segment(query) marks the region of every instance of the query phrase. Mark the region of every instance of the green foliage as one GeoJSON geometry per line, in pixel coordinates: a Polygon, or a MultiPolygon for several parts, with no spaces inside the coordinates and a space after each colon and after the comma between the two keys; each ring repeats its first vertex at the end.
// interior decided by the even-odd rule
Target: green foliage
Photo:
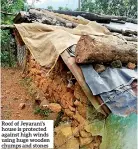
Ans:
{"type": "Polygon", "coordinates": [[[52,6],[48,6],[47,9],[49,10],[53,10],[53,7],[52,6]]]}
{"type": "MultiPolygon", "coordinates": [[[[23,10],[24,6],[24,0],[1,0],[1,10],[5,12],[10,13],[16,14],[18,11],[23,10]]],[[[14,15],[9,15],[1,14],[1,24],[8,24],[12,23],[12,21],[14,17],[14,15]]]]}
{"type": "Polygon", "coordinates": [[[52,111],[48,109],[46,110],[42,110],[41,108],[37,107],[34,112],[34,114],[40,114],[42,116],[48,117],[51,112],[52,111]]]}
{"type": "Polygon", "coordinates": [[[8,30],[4,31],[1,31],[1,53],[0,57],[1,55],[1,60],[2,66],[9,66],[11,67],[15,65],[15,54],[14,56],[16,46],[14,40],[11,35],[10,31],[8,30]]]}
{"type": "Polygon", "coordinates": [[[81,10],[84,11],[89,11],[95,13],[101,14],[114,15],[118,15],[125,16],[133,18],[137,18],[137,0],[81,0],[81,10]]]}
{"type": "Polygon", "coordinates": [[[67,7],[59,7],[58,10],[63,11],[71,11],[71,9],[67,7]]]}
{"type": "MultiPolygon", "coordinates": [[[[15,65],[15,59],[16,61],[15,55],[16,57],[15,53],[16,47],[15,41],[11,34],[10,30],[1,30],[1,54],[0,54],[2,65],[6,66],[10,66],[10,67],[15,65]]],[[[19,11],[24,9],[24,0],[1,0],[1,11],[5,12],[4,14],[2,12],[1,15],[1,24],[13,24],[13,19],[18,12],[19,11]],[[12,13],[12,15],[9,15],[5,14],[6,13],[12,13]]]]}
{"type": "Polygon", "coordinates": [[[59,8],[57,9],[61,11],[65,9],[63,7],[59,7],[59,8]]]}

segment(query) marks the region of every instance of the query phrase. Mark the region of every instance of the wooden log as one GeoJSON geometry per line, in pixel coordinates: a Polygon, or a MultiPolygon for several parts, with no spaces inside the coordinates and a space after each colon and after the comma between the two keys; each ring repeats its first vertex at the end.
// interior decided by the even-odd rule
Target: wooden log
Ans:
{"type": "Polygon", "coordinates": [[[76,54],[76,62],[79,63],[94,63],[92,62],[101,63],[111,63],[112,61],[119,60],[123,63],[129,63],[127,62],[137,63],[137,47],[136,45],[129,42],[126,42],[126,40],[121,39],[115,36],[110,35],[106,36],[93,36],[91,37],[87,35],[83,35],[80,39],[76,47],[75,56],[76,54]]]}
{"type": "Polygon", "coordinates": [[[118,20],[122,21],[120,20],[125,21],[127,20],[127,17],[125,16],[120,16],[108,15],[102,15],[106,17],[106,18],[110,18],[112,20],[117,20],[120,21],[118,20]]]}
{"type": "Polygon", "coordinates": [[[126,22],[130,22],[136,24],[138,24],[138,20],[137,19],[127,18],[126,22]]]}
{"type": "Polygon", "coordinates": [[[127,21],[118,20],[114,19],[112,20],[111,21],[111,22],[120,23],[121,24],[125,24],[126,22],[127,21]]]}
{"type": "Polygon", "coordinates": [[[59,25],[68,27],[68,25],[69,23],[71,27],[76,27],[78,24],[67,20],[55,15],[52,13],[46,10],[40,11],[39,11],[35,9],[30,9],[29,12],[28,20],[29,19],[33,21],[37,21],[45,24],[55,25],[59,25]]]}
{"type": "Polygon", "coordinates": [[[124,30],[117,28],[112,27],[108,25],[106,25],[104,24],[105,27],[112,32],[116,32],[127,36],[132,35],[136,35],[136,37],[138,33],[136,32],[138,31],[128,30],[124,30]]]}
{"type": "Polygon", "coordinates": [[[130,37],[124,36],[124,39],[128,41],[138,42],[136,41],[138,41],[137,37],[130,37]]]}
{"type": "Polygon", "coordinates": [[[29,18],[29,13],[28,12],[20,11],[17,15],[13,20],[13,22],[17,24],[18,23],[26,22],[26,23],[31,21],[29,20],[28,16],[29,18]]]}
{"type": "Polygon", "coordinates": [[[60,14],[64,14],[72,16],[77,16],[75,17],[80,16],[81,16],[85,18],[86,19],[90,20],[91,21],[96,21],[100,23],[109,23],[111,21],[111,17],[103,15],[98,15],[93,13],[78,11],[64,11],[54,10],[53,12],[59,13],[60,14]]]}
{"type": "Polygon", "coordinates": [[[109,23],[111,20],[116,21],[114,20],[119,21],[126,21],[127,19],[127,17],[125,16],[120,16],[106,15],[100,15],[88,12],[78,11],[64,11],[54,10],[54,12],[61,14],[63,14],[73,16],[77,16],[75,17],[80,16],[81,16],[85,18],[86,19],[90,20],[91,21],[96,21],[100,23],[109,23]]]}

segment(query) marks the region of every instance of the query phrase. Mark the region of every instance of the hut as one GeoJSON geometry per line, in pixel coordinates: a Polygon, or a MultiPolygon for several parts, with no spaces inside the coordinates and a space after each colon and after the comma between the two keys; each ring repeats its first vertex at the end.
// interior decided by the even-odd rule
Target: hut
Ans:
{"type": "MultiPolygon", "coordinates": [[[[116,112],[116,106],[109,102],[103,100],[105,95],[105,94],[100,95],[93,90],[93,86],[88,73],[85,73],[85,70],[89,70],[90,65],[88,64],[94,62],[95,67],[97,62],[99,64],[95,70],[99,73],[105,71],[105,68],[103,64],[108,65],[112,62],[112,66],[121,67],[125,64],[130,68],[130,70],[135,68],[136,58],[136,46],[135,42],[137,33],[135,24],[131,24],[130,29],[125,21],[130,21],[135,23],[135,21],[129,20],[125,17],[101,16],[88,13],[84,15],[84,12],[68,12],[56,11],[52,12],[42,9],[30,9],[29,12],[20,12],[14,19],[16,29],[14,30],[17,46],[17,55],[19,64],[23,70],[23,77],[31,78],[32,82],[32,86],[36,89],[34,100],[37,102],[41,109],[50,110],[50,115],[46,118],[55,120],[55,148],[62,149],[77,149],[81,148],[92,149],[99,149],[102,141],[102,133],[96,130],[98,126],[100,130],[104,129],[104,125],[100,126],[101,122],[105,123],[105,118],[113,112],[129,115],[131,113],[135,112],[135,108],[131,110],[126,114],[122,109],[116,112]],[[54,32],[55,34],[47,37],[42,41],[44,32],[54,32]],[[109,52],[113,45],[115,45],[114,51],[109,52]],[[123,46],[127,52],[120,52],[123,46]],[[101,50],[96,56],[95,50],[101,50]],[[94,35],[92,39],[87,36],[93,34],[94,35]],[[94,43],[96,45],[96,49],[92,48],[94,43]],[[76,38],[77,34],[81,36],[81,38],[76,38]],[[91,21],[96,21],[101,24],[95,22],[91,24],[91,21]],[[126,54],[126,58],[121,56],[126,54]],[[105,39],[103,36],[110,37],[105,39]],[[38,48],[40,50],[35,53],[35,52],[38,48]],[[62,49],[60,52],[56,49],[62,49]],[[92,24],[94,28],[90,28],[92,24]],[[70,33],[74,35],[70,37],[70,33]],[[97,45],[92,41],[96,41],[97,45]],[[101,57],[99,53],[103,53],[101,57]],[[41,50],[41,47],[46,50],[41,50]],[[119,21],[119,24],[115,23],[119,21]],[[41,41],[38,41],[39,37],[41,41]],[[50,43],[48,40],[50,37],[50,43]],[[31,42],[32,38],[34,42],[31,42]],[[111,40],[110,44],[109,44],[110,38],[111,40]],[[106,45],[109,45],[108,49],[106,45]]],[[[135,74],[131,74],[134,77],[133,82],[136,79],[135,74]]],[[[102,84],[96,89],[100,91],[102,84]]],[[[88,72],[92,74],[92,70],[88,72]]],[[[137,88],[135,84],[133,88],[137,88]]],[[[132,107],[136,107],[133,103],[132,107]]],[[[99,79],[93,76],[96,80],[99,79]]],[[[93,79],[92,83],[95,83],[93,79]]]]}

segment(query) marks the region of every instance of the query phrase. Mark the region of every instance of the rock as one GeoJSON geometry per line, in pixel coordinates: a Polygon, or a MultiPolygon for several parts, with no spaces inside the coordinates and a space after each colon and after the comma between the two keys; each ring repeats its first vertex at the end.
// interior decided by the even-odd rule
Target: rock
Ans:
{"type": "Polygon", "coordinates": [[[83,146],[91,143],[93,139],[93,137],[84,138],[80,137],[79,136],[80,146],[81,148],[83,146]]]}
{"type": "Polygon", "coordinates": [[[73,112],[69,109],[65,109],[65,114],[70,117],[73,117],[74,113],[75,112],[73,112]]]}
{"type": "Polygon", "coordinates": [[[22,74],[21,77],[24,78],[27,76],[24,74],[22,74]]]}
{"type": "Polygon", "coordinates": [[[67,88],[71,88],[73,85],[73,84],[72,80],[68,80],[68,83],[67,88]]]}
{"type": "Polygon", "coordinates": [[[20,103],[19,106],[20,111],[21,110],[25,108],[26,104],[24,103],[20,103]]]}
{"type": "Polygon", "coordinates": [[[17,97],[13,98],[13,100],[19,100],[19,98],[15,98],[17,97]]]}
{"type": "Polygon", "coordinates": [[[59,104],[55,103],[50,103],[48,106],[49,109],[53,112],[57,113],[61,111],[61,106],[59,104]]]}
{"type": "Polygon", "coordinates": [[[86,149],[95,149],[94,144],[92,141],[90,144],[86,145],[86,149]]]}
{"type": "Polygon", "coordinates": [[[95,68],[96,72],[100,73],[101,72],[105,71],[106,69],[106,67],[105,66],[100,64],[96,64],[95,68]]]}
{"type": "Polygon", "coordinates": [[[76,131],[76,127],[72,127],[71,126],[74,137],[78,137],[77,138],[81,135],[79,135],[79,131],[76,131]]]}
{"type": "Polygon", "coordinates": [[[81,130],[80,133],[81,137],[85,138],[93,136],[91,134],[91,133],[84,131],[86,130],[81,130]]]}
{"type": "Polygon", "coordinates": [[[85,123],[85,120],[77,111],[75,115],[73,115],[73,118],[79,122],[81,124],[85,123]]]}
{"type": "Polygon", "coordinates": [[[75,106],[79,106],[80,104],[80,103],[77,99],[74,103],[75,106]]]}
{"type": "Polygon", "coordinates": [[[57,133],[55,136],[55,146],[58,146],[56,147],[60,146],[65,143],[67,139],[71,136],[72,136],[72,130],[70,126],[67,126],[63,127],[65,126],[62,127],[60,126],[58,131],[56,131],[57,133]]]}
{"type": "Polygon", "coordinates": [[[94,139],[94,147],[97,147],[97,149],[100,145],[102,141],[102,137],[100,136],[95,136],[94,139]]]}
{"type": "Polygon", "coordinates": [[[80,101],[79,107],[78,105],[77,109],[80,115],[84,117],[85,119],[86,117],[86,105],[81,103],[80,101]]]}
{"type": "Polygon", "coordinates": [[[111,64],[112,67],[115,68],[122,68],[122,62],[119,60],[115,60],[117,61],[113,61],[111,64]]]}
{"type": "Polygon", "coordinates": [[[29,97],[27,97],[26,96],[25,101],[28,101],[29,99],[29,97]]]}
{"type": "Polygon", "coordinates": [[[77,127],[79,124],[80,123],[76,120],[73,120],[71,124],[72,127],[77,127]]]}
{"type": "Polygon", "coordinates": [[[79,149],[79,140],[77,138],[73,137],[70,139],[69,138],[69,142],[68,140],[66,144],[66,149],[79,149]]]}
{"type": "Polygon", "coordinates": [[[69,105],[69,109],[73,112],[77,111],[76,110],[75,108],[69,105]]]}
{"type": "Polygon", "coordinates": [[[55,127],[54,131],[55,133],[59,133],[60,132],[62,128],[71,127],[70,123],[65,123],[63,124],[62,124],[57,127],[55,127]]]}
{"type": "Polygon", "coordinates": [[[16,73],[14,71],[10,73],[13,75],[16,73]]]}
{"type": "Polygon", "coordinates": [[[49,101],[45,99],[40,103],[40,108],[45,109],[47,109],[49,104],[49,101]]]}
{"type": "Polygon", "coordinates": [[[57,117],[58,117],[58,113],[50,113],[47,118],[47,120],[52,120],[56,121],[57,117]]]}
{"type": "Polygon", "coordinates": [[[94,147],[97,147],[98,148],[100,144],[96,143],[94,143],[94,147]]]}
{"type": "Polygon", "coordinates": [[[88,99],[84,92],[78,83],[77,81],[75,84],[74,90],[74,94],[75,98],[82,102],[82,103],[86,103],[87,105],[88,99]]]}
{"type": "Polygon", "coordinates": [[[137,64],[129,62],[127,65],[127,68],[131,69],[135,69],[136,65],[137,64]]]}
{"type": "Polygon", "coordinates": [[[64,126],[66,127],[62,126],[62,128],[60,125],[58,131],[55,132],[57,132],[55,136],[55,146],[59,149],[79,149],[79,143],[78,139],[73,136],[71,127],[69,126],[64,126]]]}
{"type": "Polygon", "coordinates": [[[66,23],[66,27],[72,28],[73,24],[72,26],[72,23],[66,23]]]}

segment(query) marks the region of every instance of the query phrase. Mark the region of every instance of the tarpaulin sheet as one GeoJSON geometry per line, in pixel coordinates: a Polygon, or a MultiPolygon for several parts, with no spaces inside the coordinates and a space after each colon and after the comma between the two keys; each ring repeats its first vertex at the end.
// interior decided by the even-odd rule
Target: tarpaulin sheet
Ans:
{"type": "Polygon", "coordinates": [[[52,68],[56,62],[60,54],[69,47],[77,43],[80,38],[80,36],[84,34],[89,35],[101,35],[110,34],[109,30],[106,28],[95,22],[91,22],[86,25],[78,25],[76,28],[72,29],[64,28],[66,27],[48,25],[39,23],[29,23],[15,24],[15,26],[23,40],[26,45],[31,52],[36,61],[42,66],[46,66],[48,68],[52,68]]]}

